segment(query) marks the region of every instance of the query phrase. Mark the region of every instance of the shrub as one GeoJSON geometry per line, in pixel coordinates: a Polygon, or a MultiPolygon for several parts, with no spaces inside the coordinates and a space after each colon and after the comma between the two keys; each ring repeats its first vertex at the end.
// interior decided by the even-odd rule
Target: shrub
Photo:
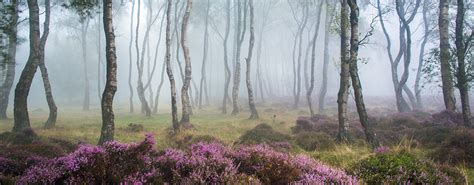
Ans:
{"type": "Polygon", "coordinates": [[[130,123],[127,127],[127,129],[126,130],[130,132],[140,132],[144,131],[144,128],[142,124],[140,124],[130,123]]]}
{"type": "Polygon", "coordinates": [[[335,142],[333,138],[328,135],[324,133],[316,132],[301,132],[295,135],[295,141],[297,145],[304,149],[308,151],[319,150],[324,150],[333,149],[335,146],[335,142]]]}
{"type": "Polygon", "coordinates": [[[263,123],[258,125],[254,128],[248,131],[242,135],[239,139],[239,143],[242,144],[259,144],[266,143],[268,144],[276,142],[283,142],[291,140],[291,136],[275,131],[272,127],[265,123],[263,123]]]}
{"type": "Polygon", "coordinates": [[[369,184],[452,184],[457,180],[438,169],[438,167],[433,163],[425,160],[421,160],[409,153],[403,151],[398,153],[388,152],[382,153],[378,153],[363,160],[354,165],[350,169],[351,173],[359,177],[369,184]]]}
{"type": "Polygon", "coordinates": [[[455,131],[448,137],[444,141],[433,154],[433,157],[437,160],[442,162],[446,162],[452,164],[465,164],[470,167],[474,167],[474,130],[461,129],[455,131]]]}

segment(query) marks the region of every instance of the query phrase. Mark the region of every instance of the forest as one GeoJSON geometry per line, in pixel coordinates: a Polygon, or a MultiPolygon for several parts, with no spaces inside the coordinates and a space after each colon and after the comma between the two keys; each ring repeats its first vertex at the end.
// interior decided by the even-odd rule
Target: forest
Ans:
{"type": "Polygon", "coordinates": [[[474,118],[472,114],[474,75],[474,1],[468,0],[138,0],[0,0],[0,184],[474,184],[474,118]]]}

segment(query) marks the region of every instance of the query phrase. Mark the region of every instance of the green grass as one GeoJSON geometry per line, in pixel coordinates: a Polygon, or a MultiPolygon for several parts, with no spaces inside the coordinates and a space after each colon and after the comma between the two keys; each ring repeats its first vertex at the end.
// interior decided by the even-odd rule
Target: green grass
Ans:
{"type": "MultiPolygon", "coordinates": [[[[276,131],[291,135],[291,127],[295,125],[296,120],[298,116],[308,116],[304,108],[289,111],[277,110],[273,107],[259,107],[260,120],[248,120],[249,113],[245,111],[236,116],[227,115],[221,114],[219,110],[215,107],[211,107],[201,110],[195,109],[194,114],[191,119],[194,129],[185,132],[194,135],[210,135],[230,145],[237,141],[242,134],[261,123],[267,123],[276,131]],[[272,120],[274,115],[276,115],[276,119],[272,120]]],[[[43,122],[47,119],[48,111],[40,109],[30,110],[30,115],[32,127],[39,136],[47,138],[56,138],[70,141],[74,143],[81,142],[85,142],[93,144],[97,143],[99,137],[101,126],[101,116],[99,108],[95,108],[85,112],[78,108],[68,107],[64,108],[60,107],[57,124],[55,128],[51,129],[43,129],[43,122]]],[[[171,127],[171,117],[166,107],[159,110],[160,113],[149,118],[139,113],[132,114],[128,113],[127,107],[117,107],[115,110],[115,140],[122,142],[137,142],[144,139],[146,133],[153,133],[157,141],[157,148],[164,148],[172,146],[172,140],[168,134],[171,127]],[[141,132],[130,132],[126,130],[129,123],[142,124],[145,129],[141,132]]],[[[373,154],[371,150],[365,144],[357,143],[352,145],[338,145],[333,149],[322,151],[307,152],[297,147],[291,151],[294,153],[305,153],[327,164],[343,169],[360,160],[373,154]]],[[[13,123],[13,119],[3,120],[0,126],[0,133],[11,130],[13,123]]],[[[468,169],[464,168],[471,184],[474,183],[474,169],[468,169]]],[[[413,149],[421,155],[428,152],[417,149],[413,149]]]]}

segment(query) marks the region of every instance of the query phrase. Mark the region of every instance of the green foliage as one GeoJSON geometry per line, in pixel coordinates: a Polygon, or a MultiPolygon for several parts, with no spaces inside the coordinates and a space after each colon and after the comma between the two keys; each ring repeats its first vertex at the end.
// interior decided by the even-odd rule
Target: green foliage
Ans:
{"type": "Polygon", "coordinates": [[[334,139],[333,141],[332,137],[324,133],[318,132],[301,132],[297,134],[296,134],[294,138],[295,138],[295,143],[299,146],[305,150],[309,151],[318,150],[325,150],[334,149],[335,145],[336,145],[334,139]]]}
{"type": "Polygon", "coordinates": [[[276,142],[283,142],[291,140],[291,136],[279,132],[274,130],[273,129],[272,127],[265,123],[261,123],[254,128],[244,133],[239,139],[239,143],[242,144],[253,144],[268,143],[268,144],[276,142]]]}
{"type": "Polygon", "coordinates": [[[80,18],[80,22],[82,22],[93,17],[95,13],[99,11],[100,4],[98,0],[69,0],[69,1],[62,4],[63,8],[70,9],[74,11],[78,14],[80,18]]]}
{"type": "Polygon", "coordinates": [[[450,169],[449,173],[444,172],[435,164],[429,161],[420,159],[417,156],[404,151],[393,153],[379,153],[362,160],[351,167],[350,172],[359,177],[369,184],[437,184],[452,184],[458,182],[464,182],[464,179],[461,173],[452,169],[450,169]],[[463,179],[455,179],[461,177],[463,178],[463,179]]]}

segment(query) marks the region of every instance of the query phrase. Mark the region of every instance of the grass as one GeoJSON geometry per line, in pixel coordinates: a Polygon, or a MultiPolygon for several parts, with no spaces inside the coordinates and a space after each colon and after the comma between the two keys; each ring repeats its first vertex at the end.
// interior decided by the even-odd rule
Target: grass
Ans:
{"type": "MultiPolygon", "coordinates": [[[[221,114],[219,110],[215,107],[209,107],[202,110],[195,109],[191,121],[195,128],[185,132],[194,135],[208,135],[217,138],[225,143],[230,145],[237,141],[242,134],[261,123],[267,123],[276,131],[287,134],[291,134],[291,127],[295,125],[296,120],[298,116],[308,116],[303,108],[289,111],[277,110],[273,107],[267,106],[263,108],[260,106],[260,120],[248,120],[249,113],[245,111],[236,116],[227,115],[221,114]],[[276,114],[276,120],[272,119],[276,114]]],[[[47,119],[48,111],[40,109],[30,110],[30,115],[32,127],[39,136],[47,138],[57,138],[67,140],[74,143],[81,142],[85,142],[93,144],[97,143],[99,137],[101,126],[101,116],[99,107],[86,112],[74,107],[60,108],[56,127],[52,129],[43,129],[43,122],[47,119]]],[[[166,107],[159,110],[160,113],[149,118],[139,113],[132,114],[128,112],[126,107],[117,107],[115,121],[115,139],[121,142],[136,142],[144,139],[146,133],[153,133],[157,141],[157,148],[164,148],[172,146],[172,140],[168,136],[168,132],[171,127],[171,117],[166,107]],[[139,132],[130,132],[126,129],[130,123],[139,124],[143,125],[145,131],[139,132]]],[[[327,164],[344,169],[356,162],[373,154],[371,150],[364,144],[356,143],[352,145],[338,145],[334,148],[328,150],[307,152],[297,147],[291,151],[294,153],[305,153],[327,164]]],[[[12,119],[2,120],[0,127],[0,133],[11,130],[13,123],[12,119]]],[[[474,169],[463,168],[465,173],[468,177],[471,184],[474,183],[474,169]]],[[[429,151],[414,149],[416,153],[423,155],[429,151]]],[[[395,146],[394,149],[402,147],[408,143],[401,143],[400,146],[395,146]]]]}

